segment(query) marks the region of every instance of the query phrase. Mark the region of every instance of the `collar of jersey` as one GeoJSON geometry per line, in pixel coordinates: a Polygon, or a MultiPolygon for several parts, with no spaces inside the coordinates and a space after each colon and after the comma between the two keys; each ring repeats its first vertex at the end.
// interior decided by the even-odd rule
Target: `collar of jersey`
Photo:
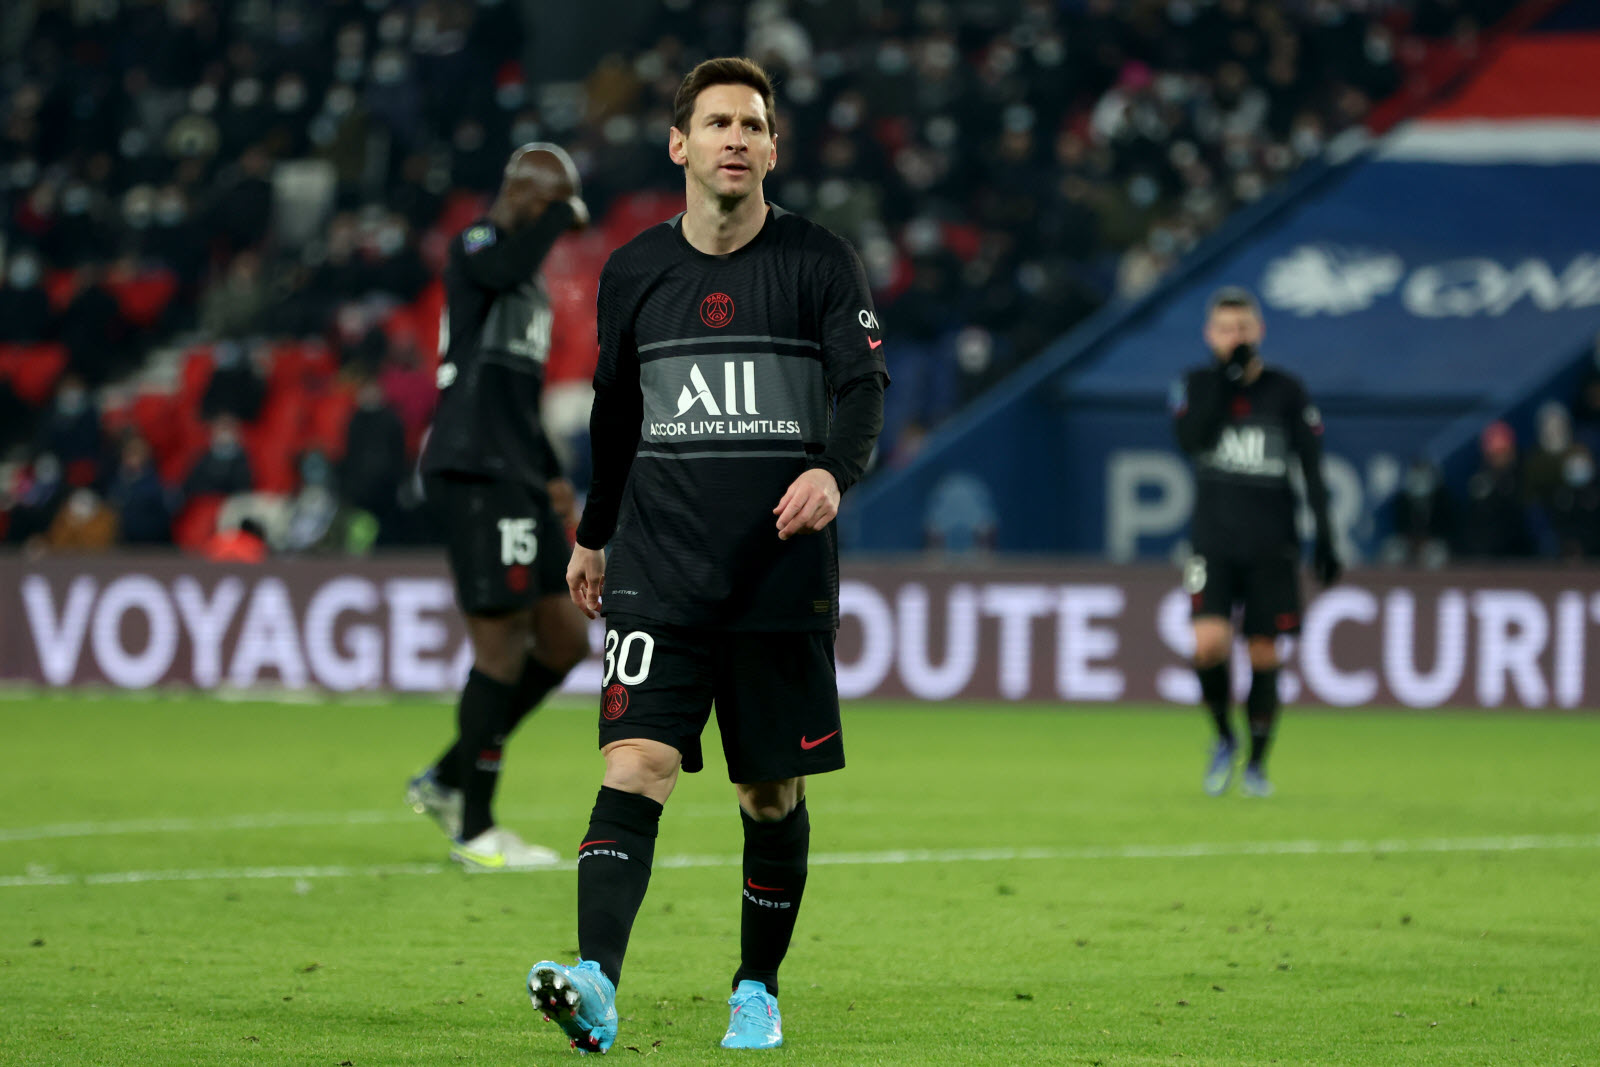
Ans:
{"type": "Polygon", "coordinates": [[[771,201],[767,201],[767,212],[761,229],[745,244],[725,254],[712,254],[703,252],[692,245],[683,233],[682,224],[684,213],[679,213],[670,222],[680,246],[697,258],[720,262],[738,257],[764,242],[773,227],[774,219],[787,212],[771,201]]]}

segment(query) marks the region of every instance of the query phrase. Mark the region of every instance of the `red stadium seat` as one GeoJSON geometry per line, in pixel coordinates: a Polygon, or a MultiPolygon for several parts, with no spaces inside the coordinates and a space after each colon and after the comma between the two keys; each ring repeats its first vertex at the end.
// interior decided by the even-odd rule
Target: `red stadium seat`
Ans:
{"type": "Polygon", "coordinates": [[[66,366],[68,355],[65,346],[57,343],[24,344],[0,344],[0,378],[6,379],[20,398],[31,405],[41,406],[47,401],[66,366]]]}
{"type": "Polygon", "coordinates": [[[135,326],[148,328],[156,324],[178,289],[177,278],[170,270],[146,270],[126,277],[109,277],[105,285],[115,298],[124,317],[135,326]]]}
{"type": "Polygon", "coordinates": [[[206,494],[190,499],[175,518],[172,525],[173,540],[179,547],[192,552],[200,552],[215,531],[217,517],[225,501],[223,496],[215,494],[206,494]]]}

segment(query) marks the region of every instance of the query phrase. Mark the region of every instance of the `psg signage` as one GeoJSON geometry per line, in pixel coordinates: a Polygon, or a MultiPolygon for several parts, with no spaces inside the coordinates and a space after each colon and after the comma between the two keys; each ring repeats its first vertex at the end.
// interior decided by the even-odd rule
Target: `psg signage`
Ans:
{"type": "MultiPolygon", "coordinates": [[[[0,680],[16,684],[333,691],[372,690],[450,693],[458,689],[472,660],[447,574],[437,558],[405,558],[360,562],[278,561],[259,567],[213,565],[179,558],[128,556],[87,560],[0,561],[0,680]]],[[[858,564],[844,563],[837,663],[842,697],[1052,703],[1198,703],[1198,685],[1188,665],[1188,602],[1176,571],[1163,567],[999,565],[956,567],[913,562],[858,564]]],[[[1437,572],[1363,572],[1308,600],[1300,636],[1288,643],[1280,683],[1285,701],[1346,707],[1505,707],[1578,710],[1600,708],[1600,582],[1589,571],[1462,569],[1437,572]]],[[[600,694],[602,666],[597,654],[567,678],[568,692],[600,694]]],[[[603,648],[604,626],[596,622],[591,647],[603,648]]],[[[1248,666],[1239,662],[1235,682],[1248,684],[1248,666]]]]}

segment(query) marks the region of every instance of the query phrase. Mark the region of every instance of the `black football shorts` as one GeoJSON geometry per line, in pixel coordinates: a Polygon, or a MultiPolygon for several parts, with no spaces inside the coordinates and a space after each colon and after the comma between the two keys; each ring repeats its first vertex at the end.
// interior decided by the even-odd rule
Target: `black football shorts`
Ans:
{"type": "Polygon", "coordinates": [[[445,540],[460,607],[469,615],[497,615],[528,607],[543,596],[567,592],[565,573],[571,554],[564,527],[544,492],[518,482],[478,479],[446,474],[429,474],[424,485],[428,506],[445,540]]]}
{"type": "Polygon", "coordinates": [[[745,633],[675,627],[626,615],[611,614],[607,617],[598,744],[602,747],[622,739],[645,738],[671,745],[682,753],[684,770],[693,773],[704,768],[701,735],[714,706],[731,782],[742,784],[769,782],[840,769],[845,765],[834,658],[834,631],[745,633]]]}
{"type": "Polygon", "coordinates": [[[1239,630],[1246,636],[1272,637],[1298,633],[1301,621],[1301,598],[1298,556],[1291,552],[1264,555],[1252,560],[1236,560],[1223,557],[1191,556],[1183,567],[1183,586],[1191,597],[1191,617],[1216,616],[1232,622],[1236,607],[1243,607],[1239,630]]]}

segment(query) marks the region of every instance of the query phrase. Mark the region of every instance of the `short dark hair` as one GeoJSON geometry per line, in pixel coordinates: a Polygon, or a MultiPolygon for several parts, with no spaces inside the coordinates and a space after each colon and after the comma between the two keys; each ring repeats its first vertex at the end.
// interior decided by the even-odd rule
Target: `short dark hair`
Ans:
{"type": "Polygon", "coordinates": [[[1234,308],[1248,310],[1259,318],[1261,314],[1259,306],[1253,294],[1246,288],[1239,286],[1226,286],[1214,292],[1207,302],[1207,317],[1222,308],[1234,308]]]}
{"type": "Polygon", "coordinates": [[[674,100],[674,127],[687,134],[698,95],[707,88],[718,85],[745,85],[757,91],[761,96],[766,111],[769,132],[775,127],[775,102],[771,78],[762,66],[753,60],[743,57],[722,57],[702,61],[687,74],[678,88],[674,100]]]}

